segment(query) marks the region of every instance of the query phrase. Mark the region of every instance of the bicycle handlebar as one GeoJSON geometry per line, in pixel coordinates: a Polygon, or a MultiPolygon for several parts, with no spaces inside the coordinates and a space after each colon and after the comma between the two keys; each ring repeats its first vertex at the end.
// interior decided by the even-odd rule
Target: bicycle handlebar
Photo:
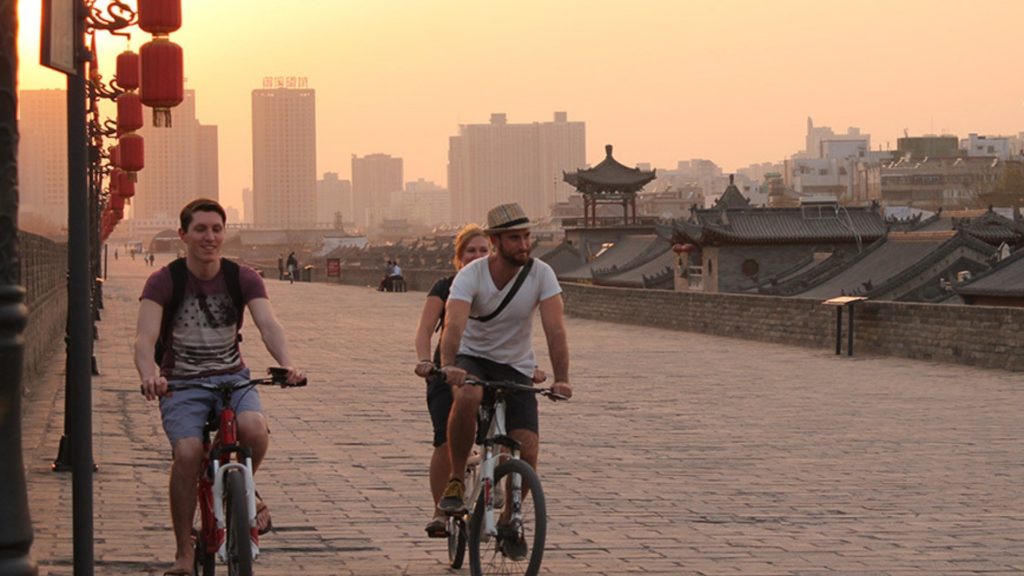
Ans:
{"type": "MultiPolygon", "coordinates": [[[[481,380],[471,376],[467,376],[464,382],[470,385],[479,386],[485,388],[498,389],[539,394],[548,398],[554,401],[563,400],[569,400],[569,398],[559,393],[553,391],[552,387],[537,387],[528,385],[513,381],[489,381],[481,380]]],[[[444,372],[436,368],[431,371],[431,375],[439,375],[444,376],[444,372]]]]}
{"type": "Polygon", "coordinates": [[[308,383],[308,378],[303,378],[299,383],[289,384],[285,379],[288,370],[282,368],[272,367],[267,370],[270,377],[253,379],[222,384],[214,384],[202,381],[182,381],[168,384],[167,388],[168,392],[180,391],[190,389],[204,389],[217,392],[228,390],[233,391],[260,385],[275,385],[283,388],[290,387],[305,387],[308,383]]]}

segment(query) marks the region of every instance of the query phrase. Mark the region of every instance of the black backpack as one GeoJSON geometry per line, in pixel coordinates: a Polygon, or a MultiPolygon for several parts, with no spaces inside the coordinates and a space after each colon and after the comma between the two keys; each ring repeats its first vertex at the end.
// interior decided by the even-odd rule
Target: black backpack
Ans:
{"type": "MultiPolygon", "coordinates": [[[[167,265],[172,279],[172,294],[171,299],[163,309],[160,331],[155,347],[155,359],[157,364],[161,365],[166,351],[167,343],[171,341],[174,318],[184,299],[185,289],[188,279],[188,272],[185,258],[178,258],[167,265]]],[[[240,265],[225,258],[221,258],[221,265],[227,289],[235,308],[237,316],[236,330],[240,331],[244,317],[244,305],[240,282],[240,265]]],[[[241,342],[242,338],[239,331],[237,340],[241,342]]]]}

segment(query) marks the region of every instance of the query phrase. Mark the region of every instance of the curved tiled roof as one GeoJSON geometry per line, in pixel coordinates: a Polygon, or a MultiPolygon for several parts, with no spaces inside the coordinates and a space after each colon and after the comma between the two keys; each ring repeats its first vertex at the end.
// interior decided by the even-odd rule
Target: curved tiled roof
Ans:
{"type": "Polygon", "coordinates": [[[1024,297],[1024,250],[1019,250],[997,264],[989,271],[978,276],[969,283],[954,289],[959,294],[970,296],[987,296],[1024,297]]]}
{"type": "Polygon", "coordinates": [[[615,242],[613,246],[606,250],[591,262],[587,262],[575,268],[561,273],[558,277],[572,280],[589,279],[594,278],[594,270],[620,269],[627,263],[640,254],[649,246],[656,237],[652,235],[626,235],[615,242]]]}
{"type": "Polygon", "coordinates": [[[680,240],[701,245],[710,244],[755,244],[833,242],[855,242],[859,239],[861,243],[868,244],[885,235],[887,229],[885,221],[877,211],[870,208],[822,208],[815,207],[724,209],[697,210],[694,214],[695,222],[676,222],[676,231],[680,240]]]}
{"type": "Polygon", "coordinates": [[[571,173],[563,173],[564,180],[582,192],[637,192],[656,177],[655,170],[645,171],[635,168],[630,168],[616,161],[612,156],[612,145],[606,145],[606,158],[595,167],[588,169],[581,169],[571,173]]]}
{"type": "Polygon", "coordinates": [[[658,275],[668,269],[672,269],[674,265],[675,255],[671,250],[665,250],[662,254],[642,265],[626,270],[617,274],[595,278],[595,284],[610,286],[633,287],[644,287],[644,280],[658,275]]]}
{"type": "Polygon", "coordinates": [[[942,260],[959,248],[967,247],[977,255],[977,260],[982,260],[990,256],[994,248],[968,235],[960,234],[951,237],[947,234],[932,234],[920,235],[911,233],[904,235],[892,235],[850,261],[848,265],[839,267],[833,272],[811,287],[794,295],[800,297],[824,299],[844,295],[878,295],[885,294],[923,271],[929,266],[942,260]]]}

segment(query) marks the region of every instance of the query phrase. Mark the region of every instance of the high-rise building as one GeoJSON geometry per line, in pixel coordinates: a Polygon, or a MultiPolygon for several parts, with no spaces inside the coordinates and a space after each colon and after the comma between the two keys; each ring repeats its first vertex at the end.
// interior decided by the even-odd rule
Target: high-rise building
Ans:
{"type": "Polygon", "coordinates": [[[242,194],[243,204],[243,218],[246,223],[252,224],[254,221],[253,214],[254,208],[253,193],[251,188],[243,188],[242,194]]]}
{"type": "Polygon", "coordinates": [[[352,156],[352,169],[353,221],[359,226],[367,228],[375,226],[381,222],[393,199],[399,198],[403,188],[403,162],[401,158],[393,158],[388,154],[370,154],[360,158],[355,155],[352,156]]]}
{"type": "Polygon", "coordinates": [[[145,142],[145,168],[139,172],[132,212],[133,226],[137,229],[177,229],[180,211],[185,204],[199,196],[219,200],[218,126],[200,124],[196,112],[196,94],[194,90],[186,90],[184,101],[174,109],[174,121],[172,126],[154,127],[148,121],[139,131],[145,142]]]}
{"type": "Polygon", "coordinates": [[[21,226],[28,230],[40,233],[56,233],[66,228],[68,220],[68,198],[66,94],[65,90],[24,90],[19,93],[20,110],[19,129],[20,134],[18,168],[20,202],[19,211],[21,226]]]}
{"type": "Polygon", "coordinates": [[[451,222],[451,204],[448,189],[421,178],[416,181],[407,182],[402,198],[399,214],[392,216],[406,219],[410,221],[428,225],[446,224],[451,222]]]}
{"type": "Polygon", "coordinates": [[[352,186],[350,181],[339,179],[338,174],[333,172],[325,172],[322,179],[317,181],[317,225],[329,225],[338,229],[343,221],[352,222],[352,186]]]}
{"type": "Polygon", "coordinates": [[[504,113],[491,114],[490,124],[460,125],[459,135],[450,137],[448,175],[448,186],[451,194],[452,216],[456,222],[481,221],[489,208],[503,202],[518,201],[532,219],[548,216],[552,206],[558,202],[567,200],[573,189],[562,180],[563,173],[585,167],[585,122],[568,122],[566,112],[555,112],[553,121],[524,124],[509,124],[504,113]]]}
{"type": "Polygon", "coordinates": [[[253,166],[253,220],[256,226],[268,228],[306,228],[316,224],[316,139],[315,90],[304,88],[305,78],[295,88],[270,84],[275,87],[252,90],[253,166]]]}

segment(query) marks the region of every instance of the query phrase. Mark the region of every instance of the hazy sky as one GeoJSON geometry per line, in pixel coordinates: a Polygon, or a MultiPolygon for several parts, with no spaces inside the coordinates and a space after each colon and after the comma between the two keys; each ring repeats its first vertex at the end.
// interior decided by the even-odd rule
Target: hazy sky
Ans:
{"type": "MultiPolygon", "coordinates": [[[[251,93],[266,76],[305,76],[317,97],[318,172],[334,171],[349,179],[351,154],[385,153],[404,158],[406,181],[422,177],[445,185],[448,139],[462,124],[487,122],[492,112],[505,112],[510,122],[548,121],[557,109],[587,123],[587,161],[599,162],[606,143],[614,144],[617,158],[629,166],[644,162],[671,169],[679,159],[708,158],[730,171],[754,162],[778,161],[803,147],[807,116],[842,133],[852,125],[871,135],[873,147],[892,145],[906,128],[911,133],[1016,134],[1024,130],[1024,75],[1020,70],[1020,25],[1024,20],[1024,2],[1012,0],[969,3],[940,0],[862,1],[854,4],[828,1],[637,0],[633,2],[593,0],[305,0],[183,0],[184,27],[171,38],[184,47],[187,86],[196,90],[199,121],[220,126],[220,198],[239,208],[242,188],[251,186],[251,93]]],[[[38,66],[39,0],[20,0],[20,88],[65,87],[64,76],[38,66]]],[[[113,58],[127,46],[125,40],[102,33],[99,50],[106,78],[114,73],[113,58]]],[[[138,30],[130,42],[135,50],[150,37],[138,30]]]]}

